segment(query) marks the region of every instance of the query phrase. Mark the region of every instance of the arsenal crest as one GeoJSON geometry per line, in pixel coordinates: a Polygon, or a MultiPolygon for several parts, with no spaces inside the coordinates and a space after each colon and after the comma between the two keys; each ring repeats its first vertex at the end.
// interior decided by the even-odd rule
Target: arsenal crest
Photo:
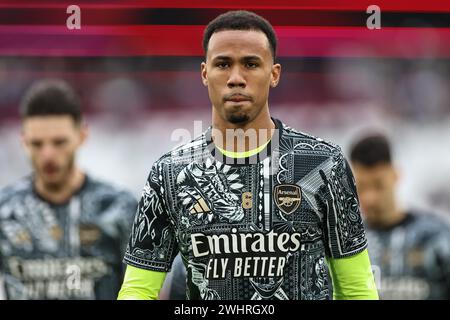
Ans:
{"type": "Polygon", "coordinates": [[[79,228],[80,245],[84,246],[88,246],[92,245],[97,241],[99,240],[101,236],[101,232],[100,228],[99,228],[93,224],[81,224],[79,228]]]}
{"type": "Polygon", "coordinates": [[[273,195],[277,206],[280,210],[286,214],[290,214],[294,212],[299,206],[301,202],[301,190],[299,186],[292,184],[282,184],[274,187],[273,195]]]}

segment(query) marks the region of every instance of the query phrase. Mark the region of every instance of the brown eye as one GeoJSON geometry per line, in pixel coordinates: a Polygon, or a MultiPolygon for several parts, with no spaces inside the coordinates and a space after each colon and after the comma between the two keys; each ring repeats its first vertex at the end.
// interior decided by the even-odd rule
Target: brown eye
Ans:
{"type": "Polygon", "coordinates": [[[220,62],[215,65],[220,69],[224,69],[228,67],[230,65],[226,62],[220,62]]]}
{"type": "Polygon", "coordinates": [[[58,140],[54,140],[53,144],[58,147],[60,147],[64,146],[67,142],[67,140],[65,139],[56,139],[58,140]]]}
{"type": "Polygon", "coordinates": [[[40,148],[42,146],[42,142],[40,141],[31,141],[30,144],[33,148],[40,148]]]}

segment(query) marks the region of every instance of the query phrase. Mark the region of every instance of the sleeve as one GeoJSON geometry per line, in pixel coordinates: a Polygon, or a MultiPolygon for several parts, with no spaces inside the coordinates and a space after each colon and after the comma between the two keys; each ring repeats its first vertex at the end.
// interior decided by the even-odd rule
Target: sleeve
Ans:
{"type": "Polygon", "coordinates": [[[174,265],[173,272],[173,276],[170,288],[169,295],[170,300],[186,300],[186,271],[185,266],[181,257],[182,256],[178,256],[179,258],[175,260],[174,265]]]}
{"type": "Polygon", "coordinates": [[[323,217],[323,224],[325,248],[327,256],[335,259],[351,256],[361,252],[367,248],[367,241],[363,223],[359,207],[359,202],[354,178],[350,167],[339,148],[337,154],[333,157],[331,169],[330,168],[326,174],[323,169],[319,171],[323,183],[320,188],[317,195],[323,217]]]}
{"type": "MultiPolygon", "coordinates": [[[[2,240],[2,232],[0,227],[0,300],[7,300],[6,291],[6,289],[4,277],[4,270],[3,265],[1,248],[2,240]]],[[[0,223],[1,225],[1,220],[0,223]]]]}
{"type": "Polygon", "coordinates": [[[159,292],[164,282],[166,276],[166,272],[161,272],[142,269],[131,266],[127,266],[123,283],[120,292],[119,292],[117,300],[154,300],[158,299],[159,292]]]}
{"type": "Polygon", "coordinates": [[[333,300],[378,300],[379,298],[372,271],[368,250],[366,249],[363,251],[350,257],[338,259],[328,258],[327,261],[333,285],[333,300]]]}
{"type": "Polygon", "coordinates": [[[436,236],[433,238],[431,246],[433,249],[435,256],[435,260],[433,263],[434,268],[432,273],[438,278],[438,282],[442,284],[444,288],[444,290],[442,298],[449,300],[450,298],[450,230],[447,226],[445,222],[442,224],[446,226],[440,228],[442,229],[438,231],[436,236]]]}
{"type": "Polygon", "coordinates": [[[119,208],[120,212],[119,217],[117,224],[121,254],[123,255],[127,247],[130,234],[130,230],[132,229],[134,217],[138,204],[136,200],[132,195],[127,192],[122,192],[116,200],[114,205],[119,208]]]}
{"type": "MultiPolygon", "coordinates": [[[[4,276],[5,276],[3,252],[2,251],[4,246],[4,242],[6,242],[5,238],[4,237],[2,225],[2,218],[0,215],[0,300],[7,300],[6,289],[5,281],[4,276]]],[[[2,210],[3,202],[4,198],[3,194],[4,194],[3,190],[0,190],[0,213],[2,210]]]]}
{"type": "Polygon", "coordinates": [[[0,300],[5,300],[7,299],[5,289],[4,281],[2,273],[0,271],[0,300]]]}
{"type": "Polygon", "coordinates": [[[178,251],[178,247],[175,234],[174,222],[171,219],[163,194],[164,190],[162,186],[162,177],[160,164],[156,163],[151,170],[142,193],[137,209],[124,259],[125,263],[132,266],[149,270],[166,272],[170,271],[172,263],[178,251]]]}

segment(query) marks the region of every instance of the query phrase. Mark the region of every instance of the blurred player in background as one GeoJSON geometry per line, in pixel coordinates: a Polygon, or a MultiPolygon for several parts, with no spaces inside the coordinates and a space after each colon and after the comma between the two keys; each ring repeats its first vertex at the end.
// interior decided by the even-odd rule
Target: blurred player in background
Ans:
{"type": "Polygon", "coordinates": [[[191,142],[163,155],[153,166],[144,187],[124,260],[128,264],[119,299],[157,299],[166,274],[171,268],[175,256],[179,251],[186,270],[186,298],[193,299],[261,300],[266,299],[294,300],[305,299],[330,299],[328,269],[331,273],[334,299],[378,299],[371,269],[363,223],[359,211],[356,189],[350,168],[339,147],[323,140],[297,131],[269,115],[268,98],[270,88],[278,86],[282,66],[276,62],[276,37],[272,26],[262,17],[247,11],[231,11],[214,19],[205,29],[203,45],[207,60],[200,65],[203,84],[207,87],[212,106],[212,126],[191,142]],[[255,133],[254,140],[246,139],[244,132],[255,133]],[[229,134],[233,135],[231,141],[223,138],[229,134]]]}
{"type": "Polygon", "coordinates": [[[23,144],[33,167],[32,173],[0,191],[0,272],[5,299],[115,299],[122,280],[124,267],[122,259],[137,203],[131,194],[100,181],[82,171],[76,164],[75,158],[78,150],[87,137],[87,129],[82,120],[80,101],[72,88],[65,82],[58,80],[44,80],[33,85],[24,97],[21,106],[23,144]]]}
{"type": "Polygon", "coordinates": [[[350,157],[356,181],[363,216],[368,228],[367,234],[370,254],[376,277],[381,282],[377,285],[381,299],[450,299],[450,227],[433,214],[414,210],[403,210],[397,202],[395,193],[399,178],[399,173],[392,161],[390,143],[384,135],[374,134],[355,142],[351,149],[350,157]]]}
{"type": "Polygon", "coordinates": [[[159,298],[162,300],[186,300],[186,269],[180,254],[178,254],[175,258],[173,262],[171,271],[168,273],[160,292],[159,298]]]}

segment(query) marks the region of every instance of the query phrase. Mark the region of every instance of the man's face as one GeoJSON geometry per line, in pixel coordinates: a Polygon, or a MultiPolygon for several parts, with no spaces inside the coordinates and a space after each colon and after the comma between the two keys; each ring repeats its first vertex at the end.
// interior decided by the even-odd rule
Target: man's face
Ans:
{"type": "Polygon", "coordinates": [[[63,115],[61,116],[36,116],[30,117],[24,120],[23,125],[22,140],[30,159],[37,178],[48,188],[57,189],[63,185],[67,180],[74,167],[75,153],[78,148],[84,140],[86,135],[85,129],[80,125],[76,124],[70,116],[63,115]]]}
{"type": "Polygon", "coordinates": [[[396,209],[395,204],[395,190],[398,178],[398,174],[393,166],[389,164],[378,164],[372,167],[365,166],[358,163],[353,163],[353,171],[355,179],[362,212],[368,224],[373,226],[382,225],[388,219],[389,215],[393,214],[396,209]]]}
{"type": "Polygon", "coordinates": [[[210,38],[206,60],[201,66],[203,84],[208,87],[208,91],[214,110],[222,120],[237,124],[245,124],[255,119],[264,107],[267,107],[269,88],[278,85],[281,68],[280,64],[274,64],[268,40],[264,32],[253,30],[225,30],[214,33],[210,38]]]}

